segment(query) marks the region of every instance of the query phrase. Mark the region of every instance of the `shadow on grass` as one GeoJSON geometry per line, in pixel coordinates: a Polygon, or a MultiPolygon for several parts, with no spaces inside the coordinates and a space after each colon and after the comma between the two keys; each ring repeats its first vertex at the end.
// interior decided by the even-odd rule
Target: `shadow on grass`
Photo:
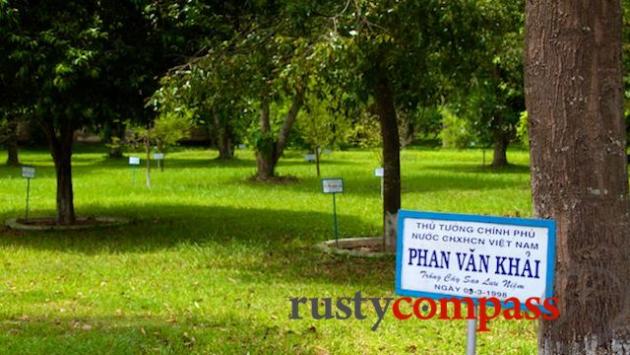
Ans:
{"type": "MultiPolygon", "coordinates": [[[[500,189],[528,189],[530,185],[526,182],[508,178],[522,173],[496,173],[486,170],[481,170],[477,175],[469,175],[463,174],[453,175],[452,170],[444,168],[444,172],[452,172],[448,174],[444,174],[438,170],[427,171],[423,170],[414,175],[404,176],[401,182],[402,193],[430,193],[444,191],[482,191],[500,189]]],[[[347,176],[335,174],[344,179],[344,194],[380,198],[380,179],[370,175],[370,171],[361,176],[354,175],[347,176]]],[[[315,176],[304,177],[300,176],[297,183],[281,185],[275,185],[290,191],[305,193],[321,193],[321,179],[315,176]]],[[[247,186],[258,189],[269,188],[264,184],[254,184],[244,179],[239,179],[224,182],[228,184],[247,186]]]]}
{"type": "Polygon", "coordinates": [[[265,323],[236,314],[232,317],[191,316],[179,313],[176,318],[169,319],[165,316],[125,316],[73,317],[29,318],[19,317],[0,321],[0,340],[3,354],[99,354],[162,353],[177,354],[200,353],[241,353],[258,352],[262,350],[266,353],[290,352],[292,347],[317,339],[317,335],[306,327],[300,334],[269,322],[265,323]]]}
{"type": "Polygon", "coordinates": [[[507,166],[499,168],[495,168],[489,165],[461,164],[450,164],[447,163],[439,165],[429,164],[423,166],[423,169],[430,170],[468,173],[483,174],[529,174],[530,170],[529,165],[514,164],[510,164],[507,166]]]}
{"type": "MultiPolygon", "coordinates": [[[[88,206],[80,210],[92,215],[123,216],[133,218],[134,222],[128,226],[84,231],[50,232],[19,232],[6,229],[0,230],[0,247],[17,247],[38,250],[47,250],[95,255],[131,253],[151,253],[172,249],[176,251],[190,247],[207,249],[216,252],[203,267],[222,268],[238,268],[246,272],[241,276],[245,282],[284,279],[295,281],[313,280],[330,283],[366,284],[376,286],[391,282],[393,278],[393,258],[379,260],[369,259],[354,259],[322,254],[313,247],[316,243],[332,238],[331,215],[318,212],[258,209],[239,209],[217,206],[148,205],[136,208],[132,206],[124,208],[106,209],[96,206],[88,206]],[[238,258],[244,255],[256,255],[249,263],[239,263],[238,258]]],[[[355,217],[341,214],[338,220],[345,235],[371,237],[378,226],[367,226],[355,217]]]]}

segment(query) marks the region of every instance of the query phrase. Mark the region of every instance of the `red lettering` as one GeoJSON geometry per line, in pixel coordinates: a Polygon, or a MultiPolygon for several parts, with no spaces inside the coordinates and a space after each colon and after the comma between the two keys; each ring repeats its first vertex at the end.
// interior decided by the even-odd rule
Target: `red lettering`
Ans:
{"type": "Polygon", "coordinates": [[[434,317],[437,311],[436,303],[435,303],[433,299],[427,298],[418,298],[415,302],[413,306],[413,311],[417,318],[422,320],[426,320],[430,319],[434,317]],[[427,315],[423,315],[420,309],[420,305],[423,301],[427,301],[427,302],[430,306],[430,310],[427,315]]]}
{"type": "Polygon", "coordinates": [[[550,314],[545,313],[544,312],[542,316],[544,320],[555,320],[559,318],[560,317],[560,313],[558,307],[557,308],[558,298],[556,297],[550,297],[552,298],[548,298],[544,299],[543,306],[550,314]]]}
{"type": "Polygon", "coordinates": [[[489,331],[487,324],[488,321],[497,317],[501,314],[501,303],[499,299],[495,297],[488,298],[479,298],[479,326],[477,330],[481,332],[489,331]],[[487,305],[488,301],[493,304],[494,311],[492,314],[488,314],[487,310],[487,305]]]}
{"type": "Polygon", "coordinates": [[[403,301],[408,302],[406,303],[411,304],[412,299],[408,297],[401,297],[403,298],[398,298],[394,303],[392,307],[394,315],[397,319],[401,320],[405,320],[411,317],[413,315],[411,314],[403,314],[400,310],[400,303],[403,301]]]}
{"type": "Polygon", "coordinates": [[[518,320],[523,319],[523,316],[521,312],[520,303],[519,299],[515,297],[509,297],[511,298],[507,298],[504,302],[505,306],[509,302],[511,302],[514,306],[514,307],[510,309],[506,309],[503,313],[504,318],[508,320],[512,320],[514,319],[518,320]]]}

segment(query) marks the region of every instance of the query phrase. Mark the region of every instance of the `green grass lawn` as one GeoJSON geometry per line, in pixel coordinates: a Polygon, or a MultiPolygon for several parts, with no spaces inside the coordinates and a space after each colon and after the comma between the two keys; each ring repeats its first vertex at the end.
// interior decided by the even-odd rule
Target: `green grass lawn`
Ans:
{"type": "MultiPolygon", "coordinates": [[[[332,238],[332,199],[321,193],[314,165],[305,163],[301,152],[288,152],[279,164],[278,173],[299,177],[297,184],[270,185],[249,182],[255,166],[252,151],[237,151],[238,159],[229,163],[212,160],[217,154],[206,150],[184,150],[168,155],[165,172],[153,171],[153,189],[144,188],[142,170],[138,171],[134,185],[127,161],[107,161],[100,147],[80,147],[73,160],[75,203],[78,214],[132,217],[132,224],[122,228],[69,232],[17,232],[0,228],[0,353],[90,354],[95,353],[308,353],[320,354],[403,353],[436,354],[464,353],[466,325],[464,321],[397,321],[389,311],[376,333],[370,330],[376,315],[370,312],[367,320],[289,320],[289,297],[352,297],[357,290],[370,297],[393,296],[394,258],[371,260],[324,255],[313,249],[314,243],[332,238]]],[[[497,172],[481,166],[482,151],[411,150],[402,153],[403,194],[401,203],[405,209],[528,216],[531,211],[527,153],[510,150],[509,157],[514,166],[497,172]]],[[[378,236],[380,228],[380,181],[372,175],[378,158],[374,152],[352,151],[323,156],[322,175],[344,177],[347,191],[337,199],[342,236],[378,236]]],[[[529,321],[498,321],[490,323],[491,332],[478,335],[478,354],[527,354],[536,352],[536,324],[529,321]]],[[[54,215],[55,179],[49,155],[46,151],[22,151],[21,162],[37,166],[37,177],[32,183],[32,216],[54,215]]],[[[0,167],[0,220],[23,215],[26,184],[17,168],[0,167]]]]}

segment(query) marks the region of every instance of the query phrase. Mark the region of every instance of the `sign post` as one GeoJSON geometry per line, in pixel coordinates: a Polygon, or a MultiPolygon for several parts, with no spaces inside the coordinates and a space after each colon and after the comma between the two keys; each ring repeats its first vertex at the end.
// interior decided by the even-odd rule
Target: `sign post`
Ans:
{"type": "Polygon", "coordinates": [[[27,166],[23,166],[22,169],[22,177],[26,178],[27,180],[26,200],[25,215],[25,221],[28,221],[29,210],[30,194],[30,182],[35,176],[36,171],[34,167],[27,166]]]}
{"type": "Polygon", "coordinates": [[[467,299],[475,304],[480,303],[479,307],[470,306],[475,316],[467,319],[467,330],[468,334],[466,354],[475,354],[477,322],[480,330],[486,330],[487,314],[479,314],[486,305],[495,307],[528,309],[527,301],[533,299],[544,300],[553,296],[553,281],[555,261],[555,237],[556,229],[554,220],[528,219],[409,211],[401,210],[398,216],[398,230],[396,264],[396,294],[433,299],[467,299]],[[486,304],[488,298],[496,299],[497,304],[486,304]]]}
{"type": "Polygon", "coordinates": [[[136,175],[136,171],[138,167],[140,164],[140,159],[141,158],[132,156],[130,157],[129,158],[129,165],[131,166],[132,170],[132,184],[135,185],[136,175]]]}
{"type": "Polygon", "coordinates": [[[338,225],[336,209],[336,193],[343,193],[343,178],[325,178],[320,181],[322,181],[322,185],[323,193],[328,194],[332,194],[333,200],[333,229],[337,247],[339,246],[338,239],[338,225]]]}
{"type": "Polygon", "coordinates": [[[374,171],[374,176],[379,177],[380,177],[381,191],[381,198],[383,198],[384,190],[384,168],[380,167],[381,168],[376,168],[374,171]]]}
{"type": "Polygon", "coordinates": [[[476,318],[474,319],[468,319],[467,322],[467,340],[466,355],[475,355],[476,351],[476,318]]]}

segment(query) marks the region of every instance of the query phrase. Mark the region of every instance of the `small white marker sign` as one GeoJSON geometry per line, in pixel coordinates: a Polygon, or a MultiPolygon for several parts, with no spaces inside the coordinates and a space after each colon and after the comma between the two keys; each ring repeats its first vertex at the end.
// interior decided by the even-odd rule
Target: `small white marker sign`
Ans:
{"type": "Polygon", "coordinates": [[[381,166],[381,168],[376,168],[374,171],[374,176],[379,177],[383,177],[384,175],[384,170],[381,166]]]}
{"type": "Polygon", "coordinates": [[[164,154],[162,153],[154,153],[153,155],[153,159],[156,160],[164,160],[164,154]]]}
{"type": "Polygon", "coordinates": [[[328,178],[326,179],[322,179],[322,184],[323,192],[328,194],[333,193],[342,193],[343,191],[343,179],[339,178],[328,178]]]}
{"type": "Polygon", "coordinates": [[[306,154],[305,157],[305,161],[309,162],[313,162],[317,159],[316,158],[315,154],[306,154]]]}
{"type": "Polygon", "coordinates": [[[138,157],[129,157],[129,165],[140,165],[140,158],[138,157]]]}
{"type": "Polygon", "coordinates": [[[36,171],[34,167],[27,166],[23,166],[22,169],[22,177],[30,179],[35,177],[35,175],[36,171]]]}

